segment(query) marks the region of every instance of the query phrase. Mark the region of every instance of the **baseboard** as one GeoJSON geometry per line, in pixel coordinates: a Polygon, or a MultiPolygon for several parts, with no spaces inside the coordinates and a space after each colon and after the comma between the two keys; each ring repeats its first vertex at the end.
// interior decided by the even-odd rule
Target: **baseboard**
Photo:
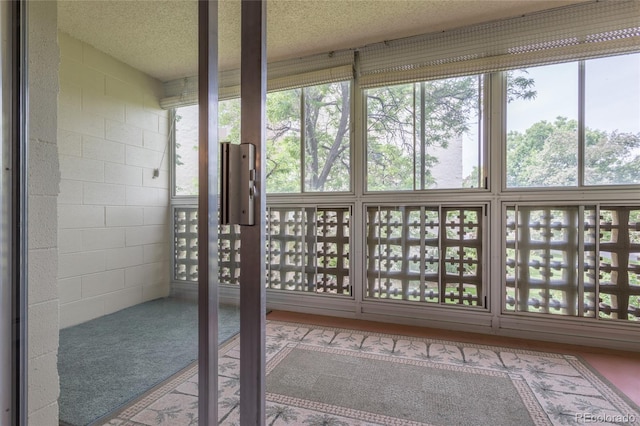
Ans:
{"type": "Polygon", "coordinates": [[[596,321],[583,319],[563,318],[542,318],[520,317],[508,315],[501,315],[497,322],[497,334],[509,337],[516,337],[582,346],[603,348],[636,352],[640,352],[640,324],[634,323],[615,323],[607,321],[596,321]]]}
{"type": "MultiPolygon", "coordinates": [[[[412,304],[392,303],[381,301],[357,301],[349,297],[294,293],[272,290],[267,290],[267,309],[287,311],[351,319],[359,319],[390,323],[503,336],[590,347],[594,347],[636,352],[640,352],[640,324],[565,317],[540,317],[531,315],[495,314],[483,309],[475,309],[453,306],[424,305],[416,306],[412,304]]],[[[197,300],[197,287],[191,283],[172,283],[172,296],[197,300]]],[[[219,286],[219,303],[239,304],[239,288],[235,286],[219,286]]]]}

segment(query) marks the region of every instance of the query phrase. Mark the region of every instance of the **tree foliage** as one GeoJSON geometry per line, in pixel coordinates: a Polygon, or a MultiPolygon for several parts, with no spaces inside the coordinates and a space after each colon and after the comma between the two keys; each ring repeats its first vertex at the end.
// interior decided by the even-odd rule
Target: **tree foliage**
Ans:
{"type": "MultiPolygon", "coordinates": [[[[422,181],[423,188],[433,187],[435,180],[432,171],[440,159],[433,154],[434,149],[447,149],[452,141],[469,131],[479,118],[482,101],[481,78],[476,75],[369,89],[364,92],[366,104],[366,169],[368,190],[410,190],[420,186],[415,183],[422,181]]],[[[351,178],[350,107],[351,86],[347,81],[269,93],[267,97],[267,190],[271,193],[300,193],[303,167],[305,191],[349,191],[351,178]]],[[[578,182],[578,122],[559,116],[554,122],[538,121],[523,132],[512,131],[507,134],[507,186],[515,187],[577,186],[578,182]]],[[[640,134],[586,128],[584,134],[584,182],[588,185],[631,184],[640,182],[640,134]]],[[[534,79],[528,77],[526,70],[507,72],[507,102],[519,99],[534,99],[537,95],[534,79]]],[[[220,103],[220,125],[226,129],[224,140],[240,144],[240,101],[234,100],[220,103]]],[[[460,182],[461,187],[476,187],[482,174],[477,166],[460,182]]]]}
{"type": "MultiPolygon", "coordinates": [[[[410,84],[390,86],[367,90],[367,187],[371,190],[409,190],[415,187],[425,189],[435,186],[437,182],[433,170],[440,160],[434,153],[449,148],[450,144],[471,131],[473,126],[477,126],[482,114],[482,76],[465,76],[410,84]]],[[[509,100],[535,98],[534,80],[526,76],[526,70],[509,73],[507,88],[509,100]]],[[[477,187],[480,183],[479,171],[476,167],[458,184],[463,187],[477,187]]],[[[449,156],[457,156],[461,153],[450,152],[449,156]]]]}
{"type": "Polygon", "coordinates": [[[281,193],[300,192],[301,154],[301,89],[289,90],[269,93],[267,97],[266,113],[267,117],[267,191],[281,193]]]}
{"type": "Polygon", "coordinates": [[[451,140],[469,131],[470,119],[478,116],[480,96],[478,89],[478,77],[470,76],[412,84],[396,85],[366,90],[367,112],[367,156],[368,190],[404,190],[413,189],[415,179],[424,179],[425,187],[429,187],[436,182],[430,170],[438,161],[437,157],[429,154],[429,147],[447,148],[451,140]],[[418,166],[416,171],[418,176],[414,176],[414,161],[418,166]],[[425,149],[420,148],[424,141],[425,149]]]}
{"type": "MultiPolygon", "coordinates": [[[[305,183],[305,191],[348,191],[350,187],[350,83],[343,82],[268,93],[266,111],[267,119],[267,192],[285,193],[300,192],[302,165],[304,159],[305,183]],[[301,107],[304,102],[304,113],[301,107]]],[[[239,103],[235,105],[228,101],[220,104],[220,125],[229,127],[229,137],[231,141],[239,140],[239,103]]]]}
{"type": "MultiPolygon", "coordinates": [[[[577,186],[578,181],[578,121],[559,116],[553,123],[546,121],[537,122],[523,132],[512,131],[507,134],[507,186],[515,187],[577,186]]],[[[586,185],[627,184],[640,182],[640,134],[611,132],[586,128],[584,137],[585,143],[584,175],[586,185]]]]}
{"type": "Polygon", "coordinates": [[[312,191],[348,191],[350,186],[350,84],[346,82],[323,85],[306,88],[304,92],[305,120],[305,189],[312,191]]]}
{"type": "MultiPolygon", "coordinates": [[[[370,89],[365,91],[366,105],[367,189],[372,190],[410,190],[422,177],[425,189],[431,187],[435,181],[432,171],[440,159],[433,155],[434,148],[447,149],[452,141],[471,130],[479,121],[482,102],[481,78],[476,75],[370,89]]],[[[273,193],[296,193],[301,191],[301,177],[304,166],[304,191],[347,191],[350,187],[350,119],[350,83],[342,82],[269,93],[267,97],[267,191],[273,193]]],[[[576,186],[578,173],[577,141],[578,127],[577,121],[559,117],[555,122],[539,121],[523,132],[510,131],[507,137],[507,184],[511,187],[558,186],[576,186]]],[[[640,183],[639,169],[640,135],[585,129],[585,184],[640,183]]],[[[507,72],[507,102],[519,99],[532,99],[536,98],[535,81],[524,71],[507,72]]],[[[225,101],[220,105],[220,124],[228,129],[226,140],[240,143],[240,104],[236,101],[225,101]]],[[[479,185],[480,171],[476,166],[461,182],[461,187],[473,187],[479,185]]]]}

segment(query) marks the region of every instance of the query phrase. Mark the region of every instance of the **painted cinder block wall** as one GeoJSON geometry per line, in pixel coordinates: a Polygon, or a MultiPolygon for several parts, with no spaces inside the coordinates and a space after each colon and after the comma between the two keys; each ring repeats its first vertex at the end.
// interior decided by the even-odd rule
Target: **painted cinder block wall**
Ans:
{"type": "Polygon", "coordinates": [[[57,36],[57,6],[55,2],[32,1],[28,3],[28,82],[29,88],[28,139],[28,271],[27,285],[28,293],[28,401],[28,425],[51,426],[58,425],[58,409],[59,381],[57,367],[59,308],[56,272],[58,266],[56,201],[58,194],[60,177],[56,136],[57,120],[58,76],[59,54],[57,36]]]}
{"type": "Polygon", "coordinates": [[[60,92],[58,126],[59,154],[61,181],[58,203],[59,230],[58,235],[59,257],[58,280],[60,296],[60,328],[70,326],[169,294],[169,254],[170,250],[169,209],[168,136],[169,129],[168,112],[161,109],[158,102],[162,94],[162,86],[159,81],[64,33],[60,33],[60,92]],[[154,168],[160,168],[160,176],[153,178],[154,168]]]}

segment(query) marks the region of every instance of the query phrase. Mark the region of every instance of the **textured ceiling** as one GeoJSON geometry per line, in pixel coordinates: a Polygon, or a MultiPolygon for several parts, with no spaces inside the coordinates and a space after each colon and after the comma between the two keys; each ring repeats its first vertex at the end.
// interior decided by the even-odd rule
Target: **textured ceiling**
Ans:
{"type": "MultiPolygon", "coordinates": [[[[269,62],[312,54],[357,47],[381,41],[456,28],[473,24],[516,16],[542,10],[580,2],[585,0],[314,0],[268,0],[267,5],[267,53],[269,62]]],[[[197,2],[189,0],[159,1],[138,0],[130,1],[60,0],[58,4],[58,21],[60,30],[95,47],[148,74],[164,81],[197,74],[197,2]]],[[[239,66],[240,30],[240,0],[220,0],[219,21],[220,68],[227,69],[239,66]]]]}

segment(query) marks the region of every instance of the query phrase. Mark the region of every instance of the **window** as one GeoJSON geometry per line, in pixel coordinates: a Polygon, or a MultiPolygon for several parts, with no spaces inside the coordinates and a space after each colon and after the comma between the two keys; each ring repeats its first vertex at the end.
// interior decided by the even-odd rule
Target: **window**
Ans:
{"type": "Polygon", "coordinates": [[[634,54],[585,61],[585,172],[584,179],[586,185],[640,184],[640,54],[634,54]]]}
{"type": "Polygon", "coordinates": [[[483,143],[483,76],[467,76],[369,89],[365,91],[367,110],[367,191],[378,191],[477,188],[484,185],[482,173],[483,143]]]}
{"type": "Polygon", "coordinates": [[[544,187],[574,187],[592,185],[640,184],[640,54],[633,54],[532,68],[507,73],[508,83],[529,80],[532,95],[516,97],[508,90],[507,123],[507,154],[506,183],[509,188],[544,187]]]}
{"type": "Polygon", "coordinates": [[[196,196],[198,193],[198,123],[199,111],[197,105],[176,108],[174,114],[175,147],[174,154],[174,163],[175,195],[180,196],[196,196]]]}
{"type": "MultiPolygon", "coordinates": [[[[266,137],[267,141],[267,193],[276,194],[295,194],[303,192],[347,192],[351,190],[351,83],[346,81],[272,92],[268,93],[266,107],[267,129],[266,137]]],[[[220,103],[220,125],[223,130],[220,140],[240,143],[240,101],[236,99],[220,103]]]]}
{"type": "Polygon", "coordinates": [[[303,88],[304,106],[305,151],[304,156],[304,192],[322,191],[341,192],[349,191],[351,187],[350,182],[351,169],[350,162],[350,82],[341,82],[303,88]]]}
{"type": "Polygon", "coordinates": [[[291,90],[268,93],[267,98],[266,112],[267,120],[267,154],[266,187],[268,193],[301,193],[301,99],[302,89],[291,90]]]}
{"type": "MultiPolygon", "coordinates": [[[[174,129],[174,196],[198,196],[198,152],[199,130],[199,105],[192,105],[175,108],[173,120],[174,129]]],[[[240,143],[240,103],[239,99],[219,101],[219,123],[218,136],[220,142],[240,143]]]]}
{"type": "Polygon", "coordinates": [[[218,124],[219,128],[218,133],[220,142],[228,142],[236,144],[240,144],[240,134],[241,104],[239,98],[219,101],[218,108],[219,121],[218,124]]]}
{"type": "MultiPolygon", "coordinates": [[[[335,55],[319,55],[311,60],[270,67],[269,91],[266,101],[266,158],[267,188],[265,283],[271,293],[297,295],[288,302],[306,305],[311,295],[341,300],[339,310],[352,304],[355,312],[405,315],[408,308],[418,318],[460,315],[465,321],[512,316],[567,318],[587,324],[602,320],[640,324],[640,73],[640,54],[638,50],[632,34],[637,33],[637,15],[630,3],[598,2],[584,6],[589,19],[563,8],[544,19],[528,15],[512,21],[372,45],[343,55],[339,62],[328,68],[335,55]],[[608,17],[615,21],[592,29],[592,23],[608,17]],[[352,103],[354,69],[358,98],[363,102],[352,103]],[[362,121],[352,127],[351,111],[362,121]],[[602,57],[608,50],[617,56],[602,57]],[[501,312],[490,311],[502,304],[501,312]]],[[[197,246],[193,232],[195,206],[176,199],[175,281],[191,282],[197,275],[197,246]]],[[[237,287],[241,265],[238,253],[239,227],[220,228],[220,283],[237,287]]],[[[240,100],[220,101],[220,140],[240,144],[240,100]]],[[[197,157],[195,144],[188,145],[188,130],[181,119],[176,124],[177,160],[197,157]]],[[[237,95],[234,78],[228,77],[223,97],[237,95]]],[[[175,178],[181,191],[194,192],[187,177],[175,178]]],[[[187,175],[185,166],[179,163],[176,174],[187,175]]]]}
{"type": "MultiPolygon", "coordinates": [[[[272,195],[326,192],[345,192],[351,190],[351,85],[349,81],[269,92],[266,105],[267,131],[267,192],[272,195]]],[[[331,295],[352,298],[350,254],[352,205],[319,198],[315,203],[294,206],[275,202],[269,197],[267,209],[266,254],[266,284],[269,289],[290,292],[331,295]]],[[[197,207],[180,199],[174,206],[174,281],[180,283],[198,281],[197,207]]],[[[176,195],[197,195],[197,121],[198,107],[176,108],[176,195]],[[188,114],[193,124],[187,127],[183,118],[188,114]],[[194,182],[191,186],[181,182],[194,182]]],[[[219,283],[238,286],[242,264],[239,255],[241,227],[225,225],[218,229],[219,253],[219,283]]],[[[219,101],[219,142],[240,143],[241,99],[219,101]]]]}
{"type": "Polygon", "coordinates": [[[570,63],[531,68],[523,71],[511,71],[507,73],[508,86],[514,87],[515,82],[528,80],[535,93],[530,96],[520,96],[509,89],[507,103],[507,187],[561,186],[577,186],[578,142],[578,104],[578,63],[570,63]]]}
{"type": "Polygon", "coordinates": [[[617,200],[636,200],[637,195],[623,185],[640,185],[640,54],[636,53],[532,68],[506,73],[508,82],[527,79],[532,96],[516,98],[507,95],[506,176],[506,185],[509,189],[551,187],[580,190],[566,193],[575,203],[569,205],[551,201],[544,196],[530,197],[517,191],[518,202],[506,203],[505,290],[505,311],[612,320],[640,321],[640,248],[639,229],[640,209],[634,205],[611,204],[611,190],[604,191],[596,186],[617,186],[617,200]]]}

